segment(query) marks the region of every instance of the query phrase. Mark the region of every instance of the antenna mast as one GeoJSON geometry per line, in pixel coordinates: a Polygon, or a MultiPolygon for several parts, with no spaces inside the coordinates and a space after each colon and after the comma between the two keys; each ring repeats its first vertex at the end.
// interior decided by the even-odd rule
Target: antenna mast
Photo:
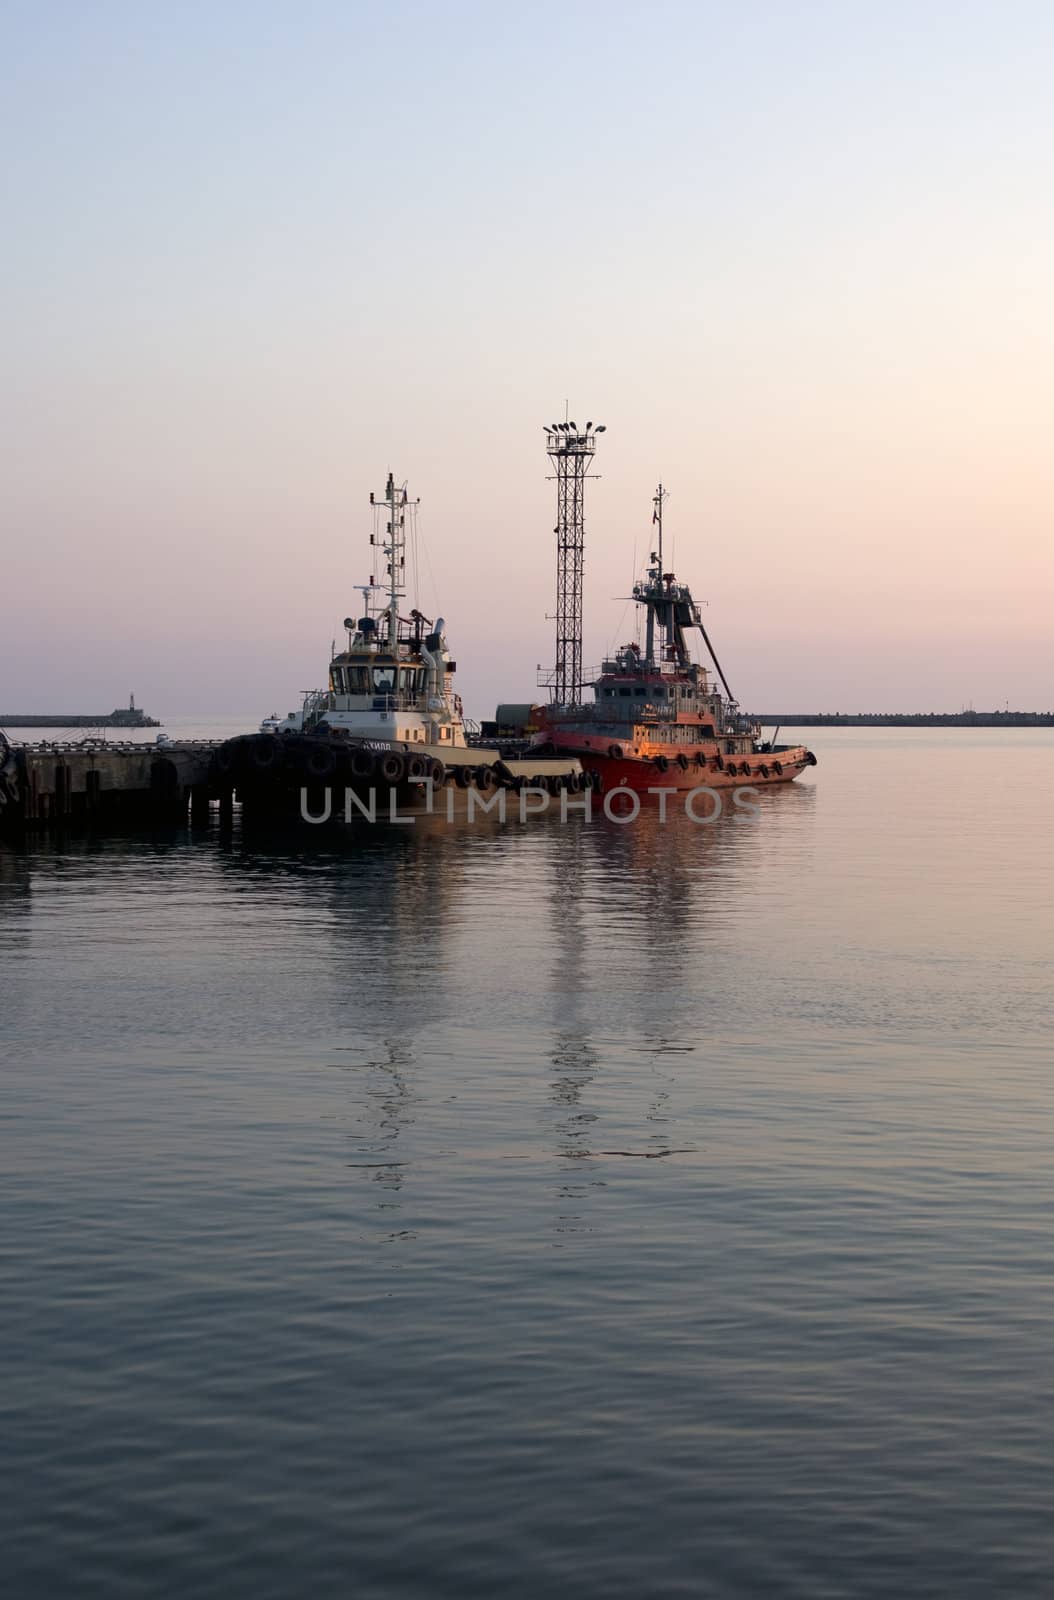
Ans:
{"type": "Polygon", "coordinates": [[[596,435],[605,431],[605,426],[588,422],[583,432],[571,420],[545,428],[547,453],[554,464],[557,487],[557,570],[556,659],[554,670],[544,675],[542,685],[549,688],[553,703],[571,706],[581,703],[583,682],[582,661],[582,611],[584,548],[584,487],[596,446],[596,435]]]}
{"type": "Polygon", "coordinates": [[[657,556],[661,576],[663,564],[663,509],[664,501],[668,497],[660,481],[653,502],[654,508],[653,517],[653,523],[657,524],[658,530],[658,541],[657,556]]]}
{"type": "MultiPolygon", "coordinates": [[[[653,498],[653,525],[658,525],[657,550],[652,553],[652,559],[655,564],[653,572],[658,591],[661,594],[663,579],[663,508],[665,500],[668,496],[660,482],[653,498]]],[[[649,605],[647,613],[645,659],[649,665],[655,665],[655,637],[656,609],[649,605]]],[[[660,617],[660,627],[666,626],[660,617]]]]}
{"type": "MultiPolygon", "coordinates": [[[[379,502],[371,492],[370,504],[386,513],[385,527],[380,544],[381,553],[386,562],[386,583],[389,599],[387,608],[389,649],[394,653],[398,642],[399,601],[405,594],[405,519],[407,506],[411,504],[406,486],[396,489],[391,471],[388,476],[384,498],[379,502]]],[[[415,506],[420,502],[416,500],[411,503],[415,506]]]]}

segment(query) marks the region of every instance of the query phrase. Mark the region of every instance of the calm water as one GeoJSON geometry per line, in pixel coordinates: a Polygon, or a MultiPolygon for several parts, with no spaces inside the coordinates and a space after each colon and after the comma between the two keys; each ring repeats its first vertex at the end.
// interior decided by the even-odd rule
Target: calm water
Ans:
{"type": "Polygon", "coordinates": [[[1054,1060],[1051,994],[1053,738],[1047,733],[815,731],[820,767],[794,789],[767,796],[757,823],[519,826],[390,836],[175,834],[0,848],[0,1018],[3,1050],[2,1453],[7,1594],[425,1597],[1049,1596],[1054,1470],[1054,1060]]]}

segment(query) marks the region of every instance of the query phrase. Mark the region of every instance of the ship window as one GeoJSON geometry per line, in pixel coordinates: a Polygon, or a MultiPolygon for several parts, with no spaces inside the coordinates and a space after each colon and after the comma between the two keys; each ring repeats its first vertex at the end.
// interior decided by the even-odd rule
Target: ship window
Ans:
{"type": "Polygon", "coordinates": [[[416,691],[418,683],[418,673],[415,668],[403,667],[399,669],[399,678],[400,688],[406,692],[412,693],[416,691]]]}
{"type": "Polygon", "coordinates": [[[375,693],[393,693],[395,686],[395,669],[392,665],[385,667],[376,667],[372,668],[373,688],[375,693]]]}
{"type": "Polygon", "coordinates": [[[645,689],[643,685],[636,687],[634,691],[635,696],[641,698],[645,697],[645,689]]]}
{"type": "Polygon", "coordinates": [[[346,693],[344,668],[332,667],[331,672],[334,692],[341,694],[346,693]]]}
{"type": "Polygon", "coordinates": [[[618,691],[620,697],[630,697],[632,692],[630,687],[626,686],[621,686],[618,691]]]}

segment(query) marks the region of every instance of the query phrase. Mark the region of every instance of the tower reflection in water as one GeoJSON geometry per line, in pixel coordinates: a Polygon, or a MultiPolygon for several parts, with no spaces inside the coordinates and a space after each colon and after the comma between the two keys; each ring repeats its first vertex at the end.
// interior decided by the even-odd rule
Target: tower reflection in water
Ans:
{"type": "MultiPolygon", "coordinates": [[[[551,1079],[546,1118],[558,1160],[575,1168],[560,1179],[558,1229],[571,1232],[588,1227],[588,1203],[616,1161],[665,1159],[694,1153],[692,1140],[677,1137],[677,1058],[705,1054],[708,995],[707,954],[719,944],[728,911],[749,876],[760,871],[758,829],[729,815],[706,827],[672,812],[664,823],[656,809],[644,809],[631,825],[596,819],[586,828],[556,830],[549,843],[547,904],[553,953],[549,983],[552,1011],[551,1079]]],[[[698,1092],[698,1071],[692,1070],[691,1092],[698,1092]]]]}
{"type": "Polygon", "coordinates": [[[427,1192],[469,1201],[457,1184],[484,1181],[499,1207],[509,1163],[524,1161],[550,1169],[557,1231],[588,1228],[591,1203],[621,1164],[690,1159],[697,1144],[699,1099],[707,1094],[707,1063],[751,976],[736,960],[743,943],[743,908],[767,893],[783,815],[773,803],[771,825],[724,816],[708,827],[646,807],[632,824],[556,816],[500,829],[468,826],[371,830],[354,838],[301,835],[284,857],[272,849],[232,848],[228,865],[242,879],[259,879],[263,902],[298,900],[309,914],[314,1005],[324,1014],[334,1068],[349,1080],[349,1093],[327,1115],[349,1123],[343,1149],[347,1166],[369,1183],[387,1225],[420,1226],[419,1204],[427,1192]],[[548,1063],[544,1099],[538,1100],[539,1062],[548,1063]]]}
{"type": "Polygon", "coordinates": [[[583,1231],[587,1226],[587,1202],[591,1189],[603,1186],[590,1146],[598,1113],[583,1100],[599,1068],[599,1055],[592,1042],[592,1022],[586,1002],[587,978],[587,914],[584,897],[591,841],[589,825],[555,830],[549,864],[549,906],[552,952],[550,984],[553,1014],[552,1064],[557,1073],[550,1083],[551,1136],[555,1133],[555,1153],[561,1162],[576,1164],[558,1176],[556,1230],[560,1234],[583,1231]]]}

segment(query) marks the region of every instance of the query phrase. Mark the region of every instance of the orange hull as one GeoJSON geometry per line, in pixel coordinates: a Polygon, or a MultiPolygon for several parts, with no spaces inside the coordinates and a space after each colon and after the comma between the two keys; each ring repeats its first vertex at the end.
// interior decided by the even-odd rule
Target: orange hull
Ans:
{"type": "Polygon", "coordinates": [[[603,792],[623,786],[645,795],[649,789],[662,788],[679,792],[706,786],[713,788],[773,785],[792,781],[816,760],[804,746],[792,747],[778,751],[724,756],[715,745],[665,745],[630,753],[606,739],[551,728],[546,736],[561,755],[577,756],[586,770],[595,772],[601,778],[603,792]]]}

